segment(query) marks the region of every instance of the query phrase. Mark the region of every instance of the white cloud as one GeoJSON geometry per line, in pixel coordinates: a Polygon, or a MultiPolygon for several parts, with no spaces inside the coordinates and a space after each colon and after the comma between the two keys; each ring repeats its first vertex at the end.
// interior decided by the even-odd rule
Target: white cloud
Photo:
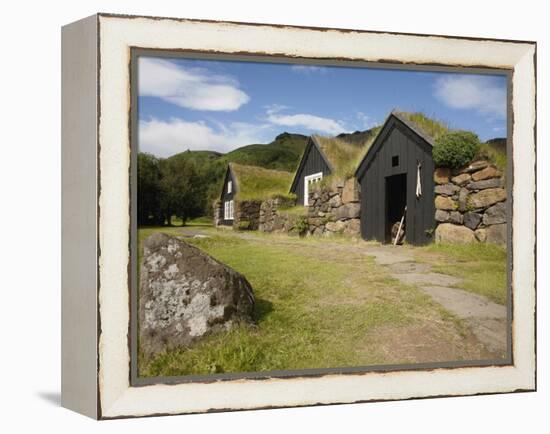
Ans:
{"type": "Polygon", "coordinates": [[[178,118],[173,118],[166,121],[153,118],[148,120],[140,120],[139,125],[139,148],[141,152],[148,152],[160,157],[167,157],[188,150],[210,150],[225,153],[244,145],[264,142],[266,135],[272,126],[263,124],[258,125],[236,122],[226,125],[219,123],[213,128],[204,122],[191,122],[178,118]]]}
{"type": "Polygon", "coordinates": [[[250,100],[248,95],[238,87],[238,82],[231,77],[220,75],[214,75],[203,69],[181,67],[167,60],[148,58],[139,58],[139,96],[154,96],[179,106],[194,110],[217,111],[234,111],[250,100]]]}
{"type": "Polygon", "coordinates": [[[376,124],[377,123],[372,120],[372,118],[363,112],[357,112],[356,115],[357,118],[360,123],[360,128],[358,129],[369,129],[375,126],[376,124]]]}
{"type": "Polygon", "coordinates": [[[266,120],[276,125],[288,127],[300,127],[315,133],[319,133],[333,135],[348,131],[343,122],[339,120],[332,119],[304,113],[292,114],[282,114],[281,112],[289,108],[289,107],[283,105],[273,104],[266,107],[266,120]]]}
{"type": "Polygon", "coordinates": [[[291,65],[291,70],[295,72],[307,74],[315,73],[319,73],[323,74],[327,72],[327,68],[325,67],[309,65],[293,65],[292,67],[291,65]]]}
{"type": "Polygon", "coordinates": [[[315,132],[323,133],[332,135],[336,135],[347,130],[340,121],[334,120],[329,118],[325,118],[309,114],[305,114],[283,115],[273,114],[268,116],[269,121],[277,125],[293,127],[302,127],[315,132]]]}
{"type": "Polygon", "coordinates": [[[289,107],[284,105],[278,104],[270,104],[263,107],[266,109],[266,113],[269,115],[275,114],[287,109],[291,108],[289,107]]]}
{"type": "Polygon", "coordinates": [[[506,95],[506,87],[497,85],[494,79],[490,77],[467,75],[461,75],[459,76],[452,76],[442,77],[437,80],[435,84],[435,96],[447,106],[458,109],[473,109],[484,115],[493,118],[505,118],[507,106],[506,95]]]}

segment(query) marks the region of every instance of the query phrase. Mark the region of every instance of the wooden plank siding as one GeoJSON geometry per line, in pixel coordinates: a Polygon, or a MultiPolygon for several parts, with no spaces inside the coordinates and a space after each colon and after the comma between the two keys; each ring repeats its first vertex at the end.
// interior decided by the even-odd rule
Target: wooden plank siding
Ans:
{"type": "Polygon", "coordinates": [[[432,157],[432,145],[396,117],[390,115],[371,149],[356,172],[362,193],[361,204],[361,234],[364,239],[386,242],[386,179],[392,175],[406,174],[406,202],[407,206],[406,223],[406,239],[408,243],[418,245],[426,244],[432,240],[431,231],[435,226],[434,183],[433,179],[434,165],[432,157]],[[422,197],[416,198],[416,191],[417,163],[421,163],[421,175],[422,197]],[[400,161],[396,166],[392,166],[392,157],[397,157],[400,161]]]}
{"type": "Polygon", "coordinates": [[[302,205],[304,202],[304,180],[305,176],[311,175],[319,172],[323,173],[323,177],[327,176],[332,172],[330,168],[318,147],[314,145],[312,140],[310,139],[306,148],[299,167],[295,176],[290,192],[296,194],[297,198],[297,204],[302,205]]]}
{"type": "Polygon", "coordinates": [[[233,226],[233,220],[227,220],[225,214],[225,207],[224,205],[226,201],[234,200],[234,198],[237,192],[237,184],[234,176],[229,166],[224,179],[223,187],[221,195],[221,206],[223,218],[219,223],[226,226],[233,226]],[[227,193],[227,185],[230,180],[232,181],[232,188],[231,193],[227,193]]]}

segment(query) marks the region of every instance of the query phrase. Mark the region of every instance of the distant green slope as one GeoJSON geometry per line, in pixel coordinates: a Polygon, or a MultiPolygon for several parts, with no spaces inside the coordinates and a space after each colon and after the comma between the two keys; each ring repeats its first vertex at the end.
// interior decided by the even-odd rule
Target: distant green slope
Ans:
{"type": "MultiPolygon", "coordinates": [[[[289,172],[294,172],[300,160],[307,141],[307,136],[285,132],[277,136],[270,144],[253,144],[244,146],[225,154],[212,151],[186,151],[167,158],[172,160],[184,159],[192,161],[203,174],[203,178],[207,184],[207,201],[210,205],[219,196],[228,163],[233,163],[289,172]]],[[[209,207],[205,212],[211,211],[209,207]]]]}
{"type": "Polygon", "coordinates": [[[356,131],[352,133],[342,133],[336,136],[336,138],[357,146],[362,146],[366,143],[372,140],[378,133],[382,126],[376,126],[364,131],[356,131]]]}
{"type": "Polygon", "coordinates": [[[242,147],[230,152],[221,158],[226,162],[233,162],[246,165],[257,166],[270,169],[281,170],[293,172],[297,167],[306,144],[307,137],[299,134],[291,134],[286,132],[277,136],[274,141],[266,145],[258,144],[254,144],[242,147]]]}
{"type": "Polygon", "coordinates": [[[224,155],[220,153],[213,151],[193,151],[190,150],[179,153],[167,158],[172,160],[185,159],[190,160],[199,165],[206,164],[210,164],[220,159],[224,155]]]}
{"type": "Polygon", "coordinates": [[[209,165],[213,164],[226,166],[228,162],[233,162],[246,165],[257,166],[270,169],[289,171],[294,171],[299,163],[302,154],[307,140],[306,136],[298,134],[293,134],[285,132],[277,136],[273,142],[266,144],[253,144],[244,146],[236,149],[226,154],[210,151],[187,151],[169,157],[169,159],[174,159],[183,158],[190,159],[200,165],[209,165]]]}

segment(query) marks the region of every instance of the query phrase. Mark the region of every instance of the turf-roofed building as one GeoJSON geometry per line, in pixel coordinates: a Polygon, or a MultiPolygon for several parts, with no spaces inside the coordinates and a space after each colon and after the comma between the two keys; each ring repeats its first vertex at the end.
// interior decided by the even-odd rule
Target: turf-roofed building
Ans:
{"type": "Polygon", "coordinates": [[[258,229],[261,202],[276,197],[289,197],[288,189],[292,179],[291,172],[267,169],[260,167],[230,163],[227,168],[219,201],[215,205],[215,221],[217,226],[231,226],[235,228],[254,230],[258,229]]]}
{"type": "Polygon", "coordinates": [[[305,149],[291,185],[290,192],[296,195],[298,205],[309,206],[309,194],[314,186],[324,178],[330,176],[334,176],[344,180],[352,177],[356,167],[360,159],[365,153],[372,140],[357,143],[349,142],[337,137],[328,138],[312,135],[309,138],[305,149]]]}

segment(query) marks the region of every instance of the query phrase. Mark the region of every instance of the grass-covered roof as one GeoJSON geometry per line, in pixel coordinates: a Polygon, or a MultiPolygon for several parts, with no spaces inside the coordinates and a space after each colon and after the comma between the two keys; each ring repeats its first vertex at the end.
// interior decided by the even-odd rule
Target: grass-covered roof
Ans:
{"type": "Polygon", "coordinates": [[[230,167],[235,179],[237,185],[236,196],[236,200],[264,200],[278,196],[289,197],[289,187],[293,178],[293,174],[289,172],[262,168],[257,166],[252,166],[230,163],[230,167]]]}
{"type": "MultiPolygon", "coordinates": [[[[402,112],[394,110],[393,114],[399,117],[404,118],[417,129],[420,133],[429,136],[435,143],[443,135],[455,130],[448,126],[445,122],[427,116],[420,112],[402,112]]],[[[501,169],[505,169],[507,161],[506,146],[506,139],[498,138],[480,144],[480,148],[475,158],[481,158],[486,159],[501,169]]]]}
{"type": "Polygon", "coordinates": [[[374,128],[371,135],[364,141],[357,143],[351,143],[340,138],[336,137],[312,136],[312,138],[316,143],[329,163],[333,170],[331,175],[340,178],[347,178],[352,176],[358,163],[368,150],[378,132],[379,128],[374,128]]]}
{"type": "Polygon", "coordinates": [[[421,112],[403,112],[395,110],[391,113],[399,118],[403,118],[417,130],[423,135],[428,137],[435,141],[441,136],[449,132],[450,130],[449,126],[444,122],[427,116],[421,112]]]}

